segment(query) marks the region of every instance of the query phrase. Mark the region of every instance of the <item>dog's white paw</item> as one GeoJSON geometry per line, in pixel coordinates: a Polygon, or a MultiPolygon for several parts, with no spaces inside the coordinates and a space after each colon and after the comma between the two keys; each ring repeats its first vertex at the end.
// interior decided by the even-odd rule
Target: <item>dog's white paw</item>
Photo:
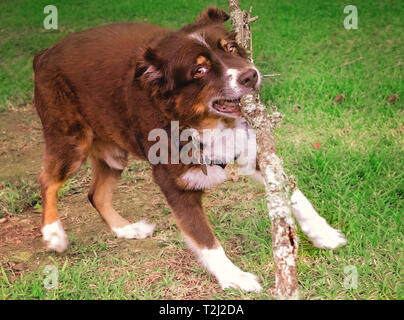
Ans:
{"type": "Polygon", "coordinates": [[[327,221],[318,214],[309,201],[300,190],[296,189],[292,195],[291,199],[292,203],[292,210],[295,217],[298,221],[302,230],[310,239],[316,247],[323,248],[334,249],[342,245],[346,244],[346,240],[341,231],[334,229],[328,225],[327,221]]]}
{"type": "Polygon", "coordinates": [[[233,288],[249,292],[259,292],[262,290],[262,286],[260,285],[258,277],[252,273],[244,272],[240,270],[233,270],[216,277],[217,278],[222,289],[233,288]]]}
{"type": "Polygon", "coordinates": [[[340,230],[337,230],[328,225],[325,219],[321,217],[316,218],[316,219],[308,221],[301,226],[304,233],[308,236],[315,246],[319,248],[323,248],[334,249],[345,244],[346,244],[346,239],[340,230]]]}
{"type": "Polygon", "coordinates": [[[141,220],[141,221],[131,224],[125,226],[121,228],[112,228],[112,230],[118,238],[135,239],[143,239],[152,236],[154,229],[156,225],[147,223],[145,220],[141,220]]]}
{"type": "Polygon", "coordinates": [[[62,252],[67,248],[68,242],[67,236],[60,221],[61,220],[58,220],[54,222],[46,225],[41,229],[43,235],[43,239],[46,244],[46,247],[51,250],[54,250],[58,252],[62,252]]]}
{"type": "Polygon", "coordinates": [[[242,271],[229,260],[221,246],[211,249],[200,249],[189,237],[183,236],[191,250],[195,252],[203,266],[212,274],[216,277],[222,289],[233,288],[249,292],[253,291],[258,292],[262,290],[262,286],[260,285],[258,277],[254,274],[242,271]]]}

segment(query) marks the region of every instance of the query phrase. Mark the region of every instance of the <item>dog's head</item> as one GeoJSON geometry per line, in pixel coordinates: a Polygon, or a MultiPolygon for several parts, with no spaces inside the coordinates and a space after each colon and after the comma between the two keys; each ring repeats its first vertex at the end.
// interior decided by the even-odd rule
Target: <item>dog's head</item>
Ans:
{"type": "Polygon", "coordinates": [[[259,87],[260,83],[260,76],[258,70],[248,62],[245,50],[237,45],[235,38],[235,32],[229,32],[222,23],[229,19],[229,15],[220,9],[214,8],[209,8],[200,14],[195,22],[163,38],[154,46],[146,49],[144,56],[144,64],[137,75],[142,78],[143,83],[148,85],[154,89],[153,91],[161,97],[175,101],[171,111],[176,117],[191,115],[200,116],[211,114],[235,118],[240,116],[240,98],[247,93],[259,87]]]}

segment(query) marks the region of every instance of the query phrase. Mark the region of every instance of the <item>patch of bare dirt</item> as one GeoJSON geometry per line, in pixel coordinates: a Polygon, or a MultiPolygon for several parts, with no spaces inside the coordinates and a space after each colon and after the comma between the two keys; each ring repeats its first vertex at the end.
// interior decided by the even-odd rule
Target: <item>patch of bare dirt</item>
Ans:
{"type": "Polygon", "coordinates": [[[2,251],[1,248],[11,244],[16,245],[21,245],[36,238],[40,237],[40,229],[37,223],[34,219],[22,219],[18,217],[10,217],[7,222],[3,223],[1,227],[0,238],[0,252],[2,251]]]}
{"type": "Polygon", "coordinates": [[[43,142],[41,124],[34,110],[32,108],[19,111],[15,111],[4,114],[0,114],[0,161],[1,165],[0,174],[0,181],[3,182],[9,180],[15,181],[16,178],[27,178],[36,179],[41,167],[42,153],[44,147],[43,142]]]}

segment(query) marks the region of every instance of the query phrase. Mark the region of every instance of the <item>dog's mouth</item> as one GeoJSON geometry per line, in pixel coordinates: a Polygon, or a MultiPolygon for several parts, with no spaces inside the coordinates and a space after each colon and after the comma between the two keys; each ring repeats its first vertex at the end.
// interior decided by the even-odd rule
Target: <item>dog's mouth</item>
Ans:
{"type": "Polygon", "coordinates": [[[229,100],[225,99],[221,99],[213,101],[212,106],[213,109],[222,114],[224,114],[230,116],[241,116],[241,110],[240,99],[229,100]]]}

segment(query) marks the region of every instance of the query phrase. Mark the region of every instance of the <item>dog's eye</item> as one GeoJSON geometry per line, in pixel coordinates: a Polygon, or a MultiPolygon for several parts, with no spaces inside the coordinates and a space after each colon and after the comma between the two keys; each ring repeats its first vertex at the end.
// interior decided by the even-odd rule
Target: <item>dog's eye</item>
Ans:
{"type": "Polygon", "coordinates": [[[227,52],[232,53],[232,54],[237,53],[237,47],[234,41],[233,42],[229,42],[224,39],[220,39],[218,43],[219,48],[220,48],[227,52]]]}
{"type": "Polygon", "coordinates": [[[237,51],[237,49],[235,45],[233,45],[229,44],[227,47],[227,51],[231,53],[236,53],[237,51]]]}
{"type": "Polygon", "coordinates": [[[198,66],[197,69],[196,69],[193,77],[196,79],[198,79],[202,77],[203,77],[203,75],[207,72],[207,68],[203,66],[198,66]]]}

